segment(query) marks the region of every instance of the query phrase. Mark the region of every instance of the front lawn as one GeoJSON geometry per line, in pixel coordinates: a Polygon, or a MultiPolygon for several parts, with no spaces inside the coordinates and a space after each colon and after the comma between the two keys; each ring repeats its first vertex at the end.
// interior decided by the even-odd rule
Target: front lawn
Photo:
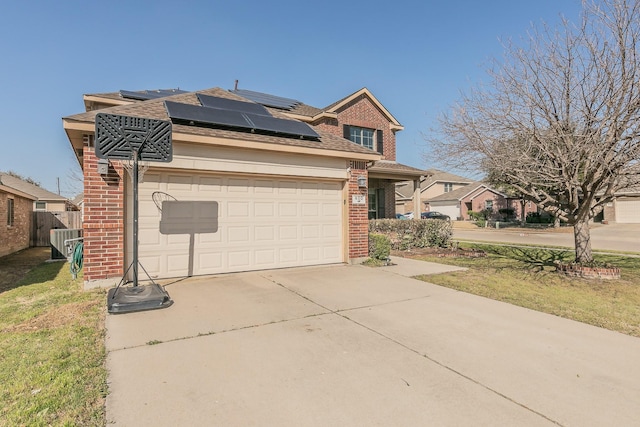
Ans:
{"type": "Polygon", "coordinates": [[[621,269],[621,279],[612,281],[572,278],[556,273],[553,261],[558,260],[569,261],[573,259],[573,251],[553,250],[504,246],[485,244],[469,244],[465,247],[485,250],[488,256],[481,258],[441,258],[434,255],[412,255],[413,258],[446,264],[468,267],[467,271],[417,277],[424,281],[574,320],[640,337],[640,258],[626,257],[622,255],[596,255],[596,260],[609,263],[621,269]]]}
{"type": "Polygon", "coordinates": [[[0,290],[0,385],[0,425],[59,426],[105,426],[104,400],[107,392],[106,379],[104,337],[104,307],[105,295],[103,291],[85,292],[81,290],[82,276],[75,280],[71,278],[68,263],[58,262],[38,265],[21,280],[10,287],[0,290]]]}

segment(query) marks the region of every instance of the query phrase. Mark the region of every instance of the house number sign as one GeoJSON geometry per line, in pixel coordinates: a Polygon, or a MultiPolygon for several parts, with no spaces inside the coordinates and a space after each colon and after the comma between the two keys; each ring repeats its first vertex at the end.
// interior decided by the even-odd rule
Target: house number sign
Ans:
{"type": "Polygon", "coordinates": [[[366,199],[365,195],[358,194],[354,194],[353,196],[352,194],[352,204],[355,205],[365,205],[366,203],[366,199]]]}

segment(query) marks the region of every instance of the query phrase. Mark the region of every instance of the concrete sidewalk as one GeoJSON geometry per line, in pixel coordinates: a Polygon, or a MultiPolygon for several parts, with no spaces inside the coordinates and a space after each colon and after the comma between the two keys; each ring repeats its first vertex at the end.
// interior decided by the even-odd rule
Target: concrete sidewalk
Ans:
{"type": "Polygon", "coordinates": [[[188,279],[166,286],[176,304],[165,310],[107,316],[107,344],[110,394],[107,399],[107,420],[116,425],[326,426],[523,425],[638,425],[640,409],[640,339],[425,283],[403,276],[423,267],[422,273],[438,271],[440,265],[409,260],[403,265],[380,268],[341,265],[258,272],[188,279]]]}

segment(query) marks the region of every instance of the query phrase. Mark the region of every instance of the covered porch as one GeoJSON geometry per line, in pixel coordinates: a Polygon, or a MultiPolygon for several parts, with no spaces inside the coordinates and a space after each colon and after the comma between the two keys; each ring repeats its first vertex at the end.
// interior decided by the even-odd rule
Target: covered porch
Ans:
{"type": "Polygon", "coordinates": [[[425,173],[423,170],[398,163],[394,161],[381,160],[374,163],[368,170],[368,219],[396,218],[395,197],[395,184],[399,182],[404,182],[409,181],[413,183],[413,200],[414,206],[420,206],[420,182],[425,173]]]}

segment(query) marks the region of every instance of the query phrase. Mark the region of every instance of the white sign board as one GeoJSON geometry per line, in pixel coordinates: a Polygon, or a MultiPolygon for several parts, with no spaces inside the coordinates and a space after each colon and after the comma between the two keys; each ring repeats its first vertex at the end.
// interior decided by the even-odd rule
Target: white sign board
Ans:
{"type": "Polygon", "coordinates": [[[355,205],[365,205],[366,203],[366,199],[365,195],[358,194],[354,194],[353,196],[352,194],[352,204],[355,205]]]}

